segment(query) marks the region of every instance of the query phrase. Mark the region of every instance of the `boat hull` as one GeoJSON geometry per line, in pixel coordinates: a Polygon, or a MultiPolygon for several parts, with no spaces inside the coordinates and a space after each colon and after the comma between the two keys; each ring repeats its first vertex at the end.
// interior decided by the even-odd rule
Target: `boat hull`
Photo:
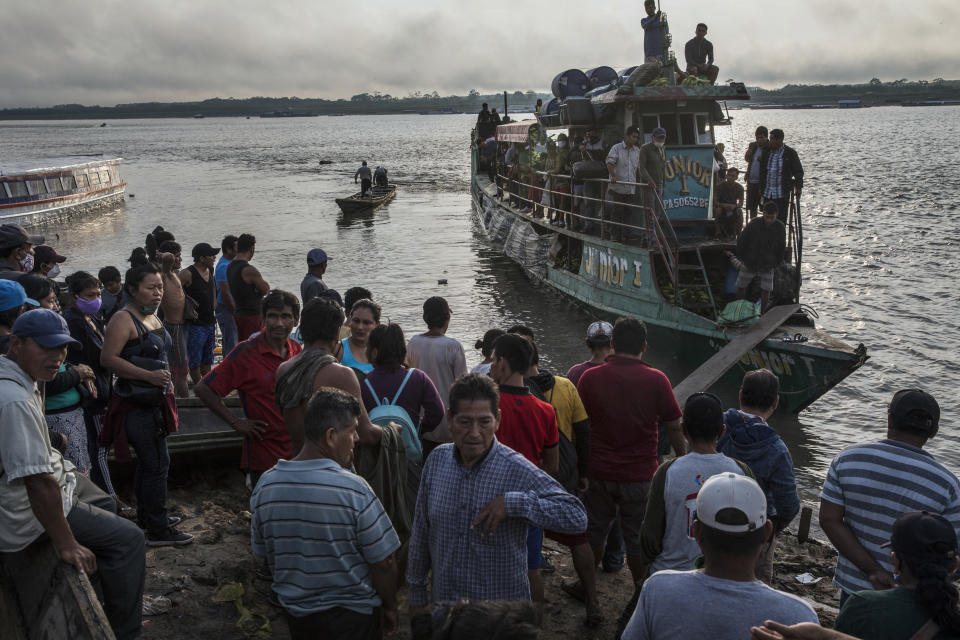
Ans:
{"type": "MultiPolygon", "coordinates": [[[[712,321],[664,300],[657,289],[650,253],[647,249],[620,244],[578,234],[583,243],[582,262],[576,272],[546,264],[523,264],[532,250],[523,255],[510,255],[534,282],[544,284],[611,320],[619,316],[634,316],[647,323],[649,341],[673,356],[680,376],[687,375],[736,337],[742,330],[721,327],[712,321]]],[[[794,413],[801,411],[862,365],[868,359],[863,345],[852,347],[813,327],[784,325],[746,354],[720,379],[719,384],[738,386],[746,371],[767,367],[781,379],[781,408],[794,413]],[[785,332],[791,339],[799,333],[806,341],[799,342],[782,340],[785,332]]],[[[520,227],[534,226],[529,218],[513,211],[494,198],[496,188],[475,176],[472,182],[474,211],[495,247],[500,243],[516,245],[520,227]]],[[[544,246],[551,246],[557,230],[535,237],[544,246]]]]}
{"type": "Polygon", "coordinates": [[[344,214],[369,213],[377,210],[390,201],[396,195],[396,186],[390,186],[386,190],[374,189],[373,197],[361,197],[359,193],[355,194],[349,198],[337,198],[336,202],[344,214]]]}
{"type": "Polygon", "coordinates": [[[85,161],[73,164],[11,171],[9,167],[0,167],[0,223],[28,226],[57,222],[75,216],[117,206],[123,202],[126,184],[119,177],[119,157],[107,160],[85,161]]]}

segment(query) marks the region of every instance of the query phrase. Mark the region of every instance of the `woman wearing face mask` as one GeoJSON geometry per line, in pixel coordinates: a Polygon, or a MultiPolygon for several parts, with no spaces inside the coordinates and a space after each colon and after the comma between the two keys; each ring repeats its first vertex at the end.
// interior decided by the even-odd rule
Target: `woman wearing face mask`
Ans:
{"type": "Polygon", "coordinates": [[[105,327],[100,317],[101,297],[99,280],[89,273],[81,270],[67,277],[66,282],[75,302],[66,309],[63,315],[67,322],[72,336],[80,344],[73,344],[68,348],[67,361],[87,365],[92,371],[94,376],[91,383],[95,391],[83,404],[83,409],[91,468],[90,479],[107,493],[116,498],[108,469],[105,448],[99,445],[99,436],[102,430],[103,413],[110,396],[111,373],[100,362],[105,334],[105,327]]]}
{"type": "Polygon", "coordinates": [[[66,257],[59,254],[51,247],[47,245],[37,245],[34,249],[31,272],[37,274],[53,279],[59,276],[61,272],[60,264],[66,261],[66,257]]]}
{"type": "Polygon", "coordinates": [[[569,205],[570,181],[569,177],[558,177],[570,175],[569,168],[571,152],[567,135],[562,133],[557,136],[557,151],[550,169],[551,176],[550,180],[553,198],[554,209],[552,213],[551,226],[566,227],[564,212],[569,211],[569,205]]]}
{"type": "Polygon", "coordinates": [[[170,382],[171,376],[165,357],[172,340],[156,314],[163,296],[163,285],[159,268],[152,264],[144,264],[127,270],[124,286],[129,297],[127,304],[113,316],[106,328],[100,360],[102,366],[112,371],[120,378],[107,407],[100,441],[105,446],[116,445],[116,456],[119,461],[130,461],[128,443],[136,451],[138,460],[134,478],[138,522],[145,528],[148,546],[183,545],[192,542],[192,537],[173,528],[180,518],[168,517],[166,505],[167,477],[170,463],[165,436],[177,429],[176,404],[170,382]],[[151,387],[162,389],[162,394],[149,394],[151,387]]]}

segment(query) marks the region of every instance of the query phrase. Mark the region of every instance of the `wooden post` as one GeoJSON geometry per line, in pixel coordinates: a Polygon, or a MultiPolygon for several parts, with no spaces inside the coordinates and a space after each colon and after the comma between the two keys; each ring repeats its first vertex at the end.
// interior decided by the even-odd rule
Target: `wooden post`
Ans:
{"type": "Polygon", "coordinates": [[[812,508],[807,505],[802,506],[797,536],[800,543],[808,542],[812,515],[812,508]]]}

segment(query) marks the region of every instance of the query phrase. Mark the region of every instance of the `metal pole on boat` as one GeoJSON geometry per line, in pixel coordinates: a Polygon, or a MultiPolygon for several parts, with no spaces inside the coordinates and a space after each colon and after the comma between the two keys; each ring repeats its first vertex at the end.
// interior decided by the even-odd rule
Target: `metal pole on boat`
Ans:
{"type": "Polygon", "coordinates": [[[506,89],[503,93],[504,103],[504,115],[505,117],[508,113],[508,103],[507,92],[506,89]]]}

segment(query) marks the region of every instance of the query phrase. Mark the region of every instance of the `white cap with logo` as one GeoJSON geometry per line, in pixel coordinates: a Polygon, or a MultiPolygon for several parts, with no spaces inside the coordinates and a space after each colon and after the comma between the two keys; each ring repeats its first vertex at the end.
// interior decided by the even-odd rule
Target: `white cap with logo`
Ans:
{"type": "Polygon", "coordinates": [[[609,342],[612,336],[613,327],[609,322],[603,321],[595,321],[588,326],[587,333],[587,338],[590,342],[597,343],[609,342]]]}
{"type": "Polygon", "coordinates": [[[727,472],[710,477],[702,486],[697,496],[696,517],[703,524],[711,528],[730,533],[746,533],[763,527],[767,520],[767,504],[765,494],[755,480],[746,476],[727,472]],[[719,518],[720,512],[724,512],[719,518]]]}

